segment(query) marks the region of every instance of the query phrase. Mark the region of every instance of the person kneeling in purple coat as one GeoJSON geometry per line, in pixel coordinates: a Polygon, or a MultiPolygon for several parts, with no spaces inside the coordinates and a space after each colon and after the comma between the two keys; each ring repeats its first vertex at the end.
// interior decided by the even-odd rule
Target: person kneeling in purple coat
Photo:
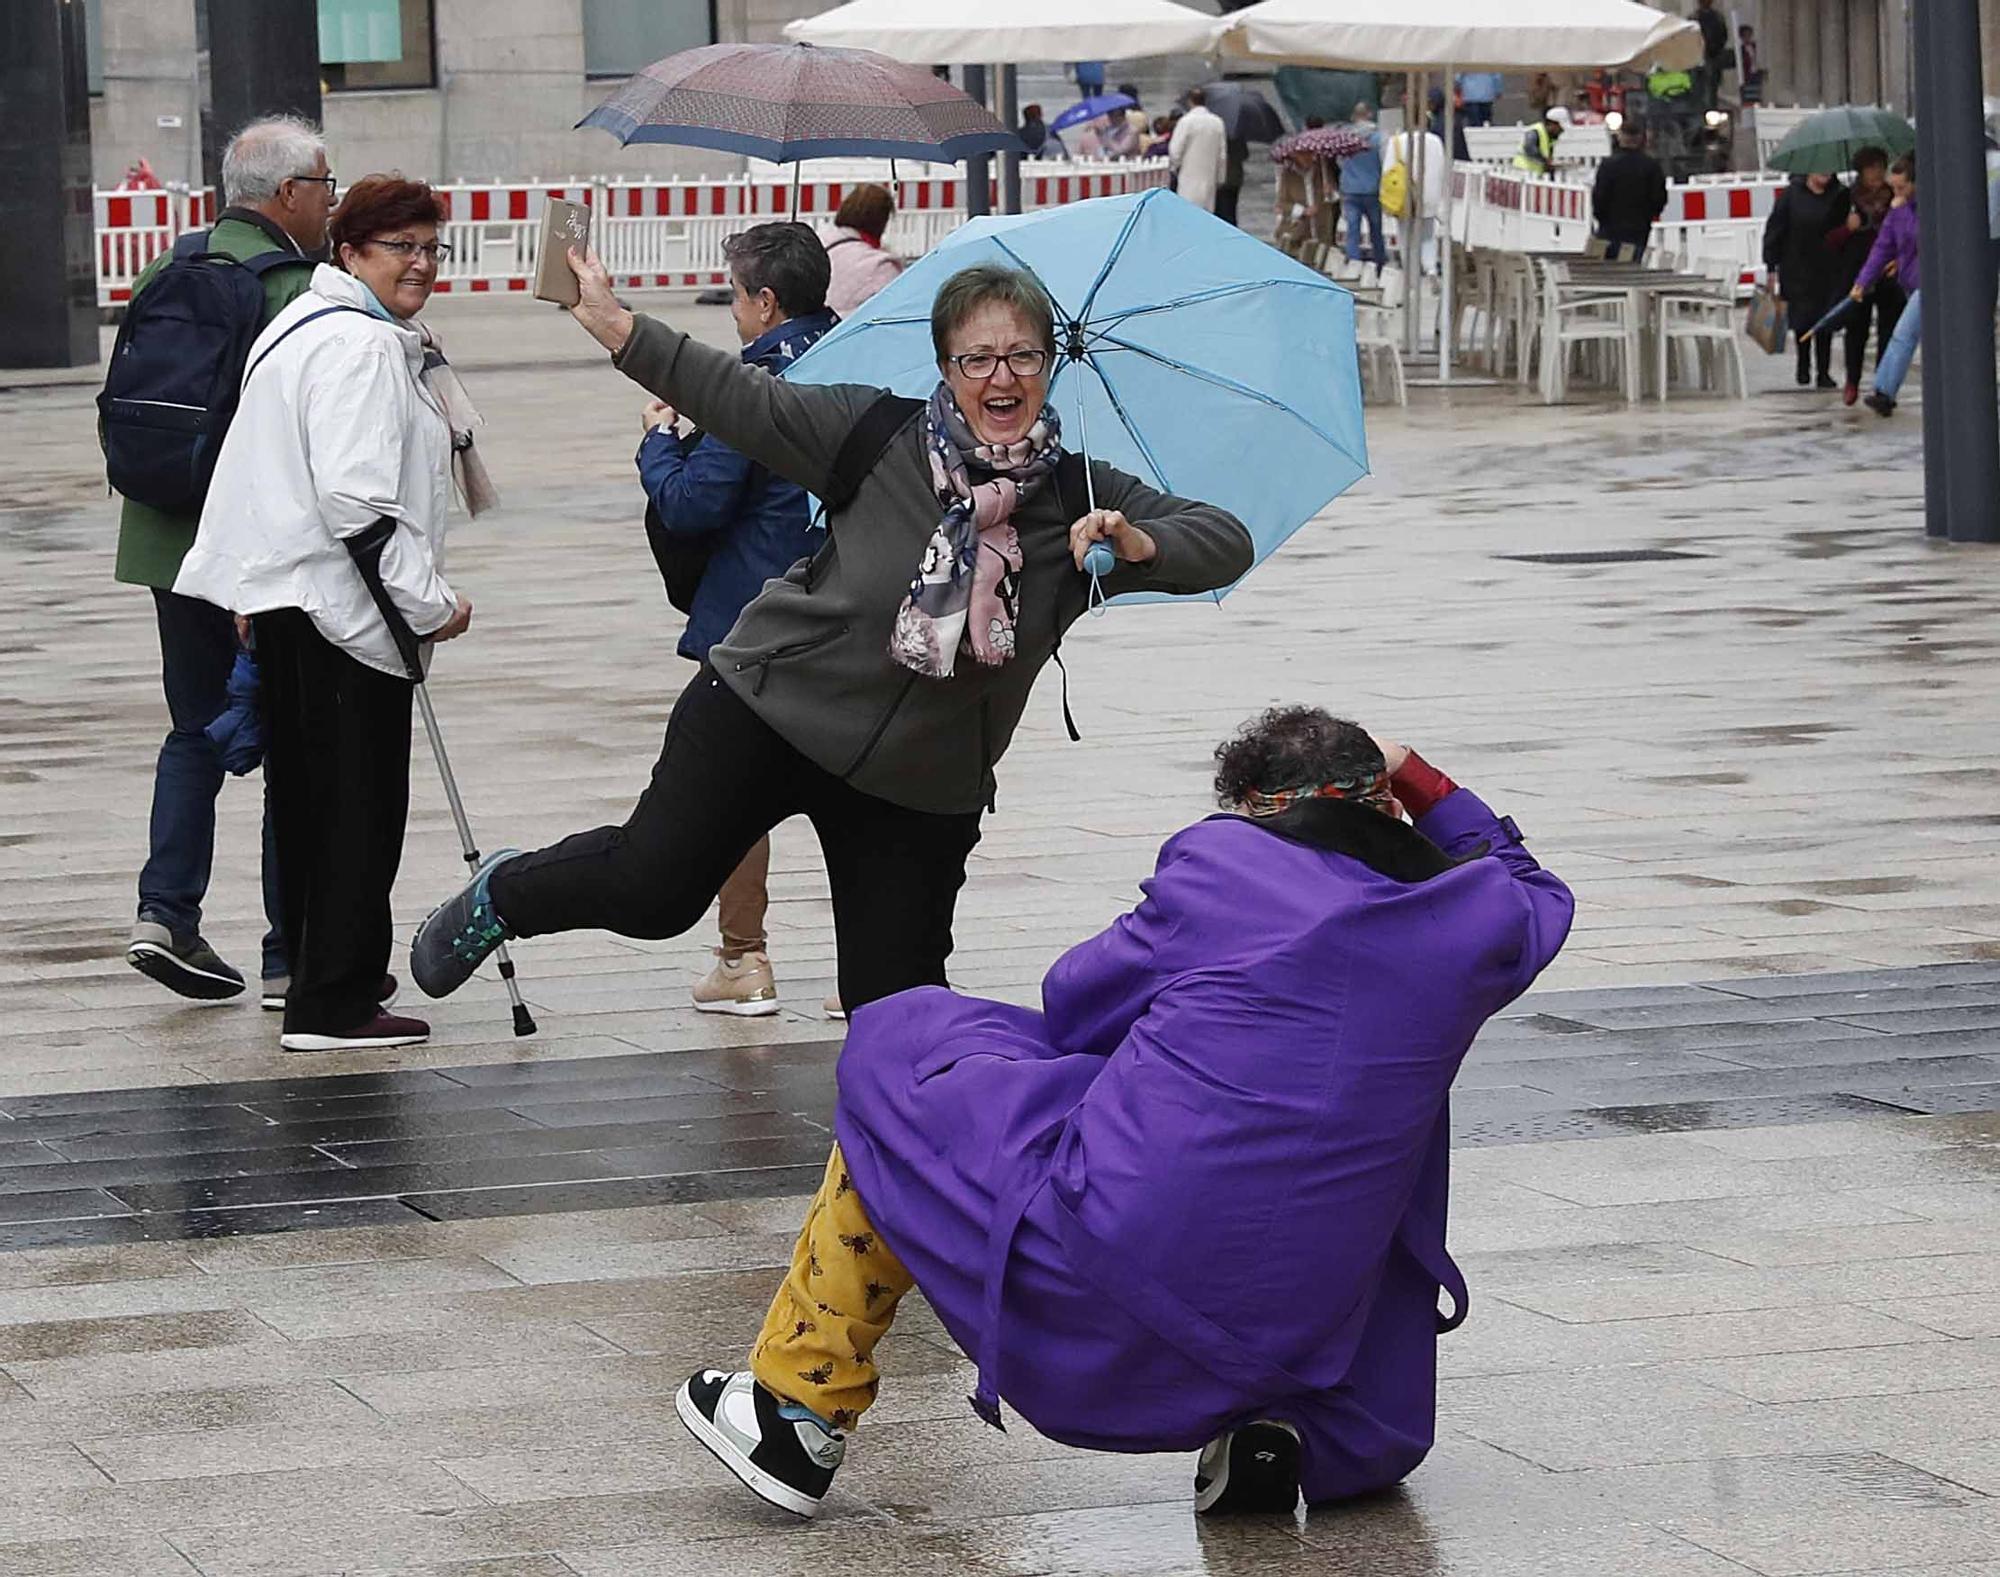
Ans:
{"type": "Polygon", "coordinates": [[[697,1439],[766,1502],[813,1516],[879,1383],[872,1352],[913,1285],[979,1369],[973,1407],[998,1428],[1001,1398],[1045,1437],[1082,1447],[1142,1453],[1197,1449],[1196,1510],[1280,1512],[1389,1487],[1418,1467],[1435,1438],[1436,1336],[1465,1318],[1467,1287],[1445,1250],[1450,1084],[1482,1024],[1526,989],[1563,946],[1574,912],[1570,890],[1529,856],[1517,827],[1410,751],[1311,707],[1271,709],[1216,750],[1219,813],[1170,838],[1137,908],[1063,956],[1044,979],[1040,1012],[924,986],[859,1008],[838,1065],[837,1145],[746,1371],[700,1370],[677,1393],[678,1414],[697,1439]]]}

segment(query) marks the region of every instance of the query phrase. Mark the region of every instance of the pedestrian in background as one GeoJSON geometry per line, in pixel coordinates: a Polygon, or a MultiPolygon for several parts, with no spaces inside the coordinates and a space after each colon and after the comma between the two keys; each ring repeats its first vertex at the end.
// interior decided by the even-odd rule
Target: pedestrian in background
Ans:
{"type": "Polygon", "coordinates": [[[1651,231],[1667,205],[1668,185],[1663,166],[1645,151],[1643,130],[1629,123],[1619,130],[1616,151],[1600,165],[1593,183],[1592,208],[1595,232],[1606,244],[1607,259],[1640,262],[1649,244],[1651,231]]]}
{"type": "Polygon", "coordinates": [[[1224,121],[1206,106],[1206,94],[1198,87],[1187,91],[1187,110],[1173,130],[1169,147],[1169,160],[1175,175],[1175,189],[1182,198],[1213,213],[1226,172],[1228,140],[1224,121]]]}
{"type": "Polygon", "coordinates": [[[830,283],[823,292],[823,305],[844,316],[852,312],[898,276],[906,265],[905,260],[884,249],[883,236],[894,211],[894,199],[886,187],[876,183],[863,183],[847,193],[822,241],[830,268],[830,283]]]}
{"type": "Polygon", "coordinates": [[[1794,177],[1776,201],[1766,226],[1763,244],[1763,261],[1787,307],[1787,322],[1797,341],[1796,383],[1802,387],[1814,381],[1815,366],[1819,389],[1836,387],[1830,375],[1831,335],[1800,338],[1823,316],[1835,298],[1839,244],[1851,206],[1847,189],[1831,174],[1815,173],[1794,177]]]}
{"type": "Polygon", "coordinates": [[[1054,132],[1045,121],[1043,108],[1039,103],[1026,105],[1022,111],[1023,119],[1017,131],[1030,158],[1059,158],[1067,156],[1067,150],[1060,135],[1054,132]]]}
{"type": "MultiPolygon", "coordinates": [[[[701,665],[763,587],[817,549],[805,491],[711,434],[678,432],[676,410],[656,398],[644,407],[645,434],[635,460],[648,501],[647,533],[671,596],[691,555],[700,555],[699,578],[685,609],[689,619],[678,644],[678,654],[701,665]]],[[[777,376],[838,322],[827,300],[838,250],[824,250],[805,226],[777,221],[753,227],[726,240],[723,252],[732,280],[732,314],[745,363],[777,376]]],[[[774,1015],[780,1007],[766,929],[770,843],[767,835],[757,841],[718,892],[719,944],[714,969],[692,987],[692,1001],[699,1011],[744,1016],[774,1015]]],[[[841,212],[863,191],[886,192],[872,185],[850,195],[841,212]]],[[[837,994],[825,1004],[833,1016],[840,1010],[837,994]]]]}
{"type": "Polygon", "coordinates": [[[1906,303],[1878,363],[1872,389],[1864,403],[1885,418],[1894,414],[1900,389],[1916,353],[1921,332],[1921,271],[1916,158],[1912,153],[1896,161],[1889,169],[1888,182],[1892,195],[1891,204],[1859,276],[1849,294],[1858,302],[1883,278],[1892,277],[1905,293],[1906,303]]]}
{"type": "MultiPolygon", "coordinates": [[[[213,864],[217,800],[225,775],[219,748],[204,731],[227,706],[226,687],[239,647],[228,611],[172,589],[198,528],[198,512],[173,514],[127,498],[121,506],[114,578],[152,590],[160,644],[162,681],[171,723],[156,764],[149,829],[150,853],[139,875],[137,915],[125,955],[131,966],[185,997],[232,998],[245,990],[242,974],[217,955],[201,935],[202,908],[213,864]]],[[[313,255],[325,248],[334,184],[319,129],[291,116],[253,120],[230,141],[222,162],[224,208],[201,248],[245,262],[278,254],[292,262],[263,271],[261,329],[311,286],[313,255]]],[[[263,899],[267,926],[261,950],[266,1006],[282,1006],[289,964],[267,794],[263,841],[263,899]]],[[[133,287],[136,302],[172,260],[169,252],[145,269],[133,287]]]]}
{"type": "Polygon", "coordinates": [[[1496,72],[1466,72],[1458,76],[1458,88],[1461,95],[1461,115],[1466,126],[1479,127],[1490,125],[1494,117],[1494,107],[1504,88],[1503,74],[1496,72]]]}
{"type": "MultiPolygon", "coordinates": [[[[1850,210],[1838,242],[1834,283],[1835,295],[1850,295],[1886,218],[1894,195],[1887,181],[1888,155],[1884,149],[1870,146],[1857,150],[1854,156],[1855,180],[1849,190],[1850,210]]],[[[1858,399],[1871,325],[1875,327],[1878,363],[1887,350],[1907,297],[1894,277],[1879,277],[1847,317],[1844,333],[1845,380],[1842,401],[1851,407],[1858,399]]]]}
{"type": "Polygon", "coordinates": [[[1346,217],[1345,255],[1351,262],[1362,258],[1362,226],[1368,227],[1369,260],[1379,268],[1387,265],[1387,256],[1380,191],[1383,169],[1383,136],[1375,124],[1373,106],[1364,102],[1355,105],[1350,126],[1367,140],[1364,147],[1340,160],[1338,181],[1341,204],[1346,217]]]}
{"type": "Polygon", "coordinates": [[[1700,108],[1706,111],[1717,107],[1721,80],[1727,61],[1729,49],[1729,29],[1727,21],[1715,6],[1715,0],[1698,0],[1694,20],[1700,32],[1703,49],[1703,58],[1699,73],[1700,81],[1700,108]]]}
{"type": "Polygon", "coordinates": [[[175,589],[251,619],[262,677],[272,811],[292,971],[280,1044],[288,1052],[393,1047],[427,1040],[428,1024],[389,1013],[390,895],[402,853],[408,803],[413,688],[398,641],[371,591],[371,580],[419,640],[448,641],[469,628],[473,606],[444,580],[441,559],[456,458],[470,455],[472,415],[461,419],[441,381],[442,355],[414,319],[430,298],[446,248],[436,240],[446,204],[427,184],[378,174],[356,183],[332,215],[330,231],[338,266],[317,266],[309,289],[274,320],[257,344],[195,539],[175,589]]]}

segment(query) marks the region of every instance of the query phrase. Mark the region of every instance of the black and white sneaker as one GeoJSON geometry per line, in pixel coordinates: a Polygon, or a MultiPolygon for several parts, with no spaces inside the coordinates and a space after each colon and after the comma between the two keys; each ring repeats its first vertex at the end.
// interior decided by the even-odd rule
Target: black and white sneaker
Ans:
{"type": "Polygon", "coordinates": [[[130,966],[185,998],[216,1001],[240,996],[246,988],[242,975],[218,956],[198,934],[176,936],[162,923],[142,918],[133,927],[125,957],[130,966]]]}
{"type": "Polygon", "coordinates": [[[809,1419],[793,1420],[781,1416],[782,1401],[746,1371],[730,1373],[710,1369],[697,1372],[677,1391],[676,1409],[686,1427],[737,1479],[766,1502],[802,1517],[814,1517],[844,1457],[845,1436],[809,1419]]]}
{"type": "Polygon", "coordinates": [[[1257,1513],[1289,1515],[1295,1511],[1300,1494],[1300,1444],[1297,1430],[1290,1423],[1259,1421],[1219,1436],[1203,1448],[1198,1461],[1195,1482],[1195,1511],[1208,1515],[1257,1513]]]}

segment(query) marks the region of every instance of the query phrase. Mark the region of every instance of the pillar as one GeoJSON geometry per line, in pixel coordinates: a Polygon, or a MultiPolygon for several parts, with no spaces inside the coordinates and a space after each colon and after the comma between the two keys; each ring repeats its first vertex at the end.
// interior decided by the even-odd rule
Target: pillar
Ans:
{"type": "MultiPolygon", "coordinates": [[[[991,212],[991,161],[989,155],[981,154],[965,159],[966,199],[966,212],[969,218],[983,216],[991,212]]],[[[983,65],[967,65],[962,68],[963,76],[962,87],[968,95],[981,104],[987,103],[987,67],[983,65]]]]}
{"type": "Polygon", "coordinates": [[[1798,31],[1798,10],[1804,0],[1764,0],[1757,28],[1762,51],[1762,65],[1765,72],[1765,101],[1775,105],[1787,105],[1797,101],[1796,42],[1798,31]]]}
{"type": "Polygon", "coordinates": [[[1794,46],[1794,81],[1798,103],[1807,106],[1825,105],[1829,102],[1822,74],[1822,47],[1824,30],[1821,21],[1822,0],[1800,0],[1795,9],[1794,46]]]}
{"type": "Polygon", "coordinates": [[[1820,0],[1821,78],[1824,101],[1830,104],[1865,102],[1867,97],[1854,89],[1850,76],[1850,13],[1848,0],[1820,0]]]}
{"type": "Polygon", "coordinates": [[[1848,68],[1851,97],[1853,102],[1887,105],[1891,97],[1888,86],[1883,80],[1880,44],[1880,0],[1848,0],[1848,68]]]}
{"type": "Polygon", "coordinates": [[[202,156],[204,179],[221,197],[221,159],[230,137],[248,121],[264,115],[289,112],[318,124],[321,114],[317,0],[195,0],[196,47],[202,66],[202,156]]]}
{"type": "Polygon", "coordinates": [[[2000,405],[1995,391],[1993,266],[1987,237],[1979,21],[1976,0],[1922,0],[1915,13],[1918,78],[1918,158],[1921,192],[1923,401],[1927,532],[1958,542],[2000,543],[2000,405]]]}
{"type": "Polygon", "coordinates": [[[15,367],[84,367],[98,361],[85,7],[80,0],[13,0],[0,7],[0,281],[0,365],[15,367]]]}

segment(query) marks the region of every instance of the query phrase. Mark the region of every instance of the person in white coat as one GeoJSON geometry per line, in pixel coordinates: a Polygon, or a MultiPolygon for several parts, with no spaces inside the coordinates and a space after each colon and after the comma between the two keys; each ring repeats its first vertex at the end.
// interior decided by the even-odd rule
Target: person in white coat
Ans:
{"type": "Polygon", "coordinates": [[[1438,233],[1446,196],[1446,183],[1450,167],[1442,137],[1433,132],[1417,133],[1405,130],[1386,140],[1383,156],[1385,170],[1400,165],[1404,167],[1411,204],[1398,222],[1406,267],[1412,250],[1408,239],[1414,234],[1420,237],[1421,272],[1432,275],[1438,271],[1438,233]]]}
{"type": "MultiPolygon", "coordinates": [[[[255,641],[266,736],[266,761],[286,932],[294,950],[280,1046],[291,1051],[393,1046],[426,1040],[428,1025],[389,1013],[390,893],[401,857],[408,797],[413,684],[367,578],[372,573],[407,628],[422,640],[448,640],[468,628],[473,607],[444,580],[441,558],[458,434],[456,384],[414,318],[429,299],[445,249],[436,240],[444,203],[425,183],[372,175],[349,190],[329,223],[337,267],[319,265],[307,290],[272,320],[252,348],[238,408],[221,449],[198,529],[174,589],[233,611],[255,641]]],[[[484,479],[462,468],[469,504],[484,479]]]]}
{"type": "Polygon", "coordinates": [[[1197,87],[1186,94],[1189,107],[1174,129],[1168,152],[1178,194],[1190,202],[1213,213],[1227,163],[1227,135],[1224,120],[1206,107],[1204,91],[1197,87]]]}

